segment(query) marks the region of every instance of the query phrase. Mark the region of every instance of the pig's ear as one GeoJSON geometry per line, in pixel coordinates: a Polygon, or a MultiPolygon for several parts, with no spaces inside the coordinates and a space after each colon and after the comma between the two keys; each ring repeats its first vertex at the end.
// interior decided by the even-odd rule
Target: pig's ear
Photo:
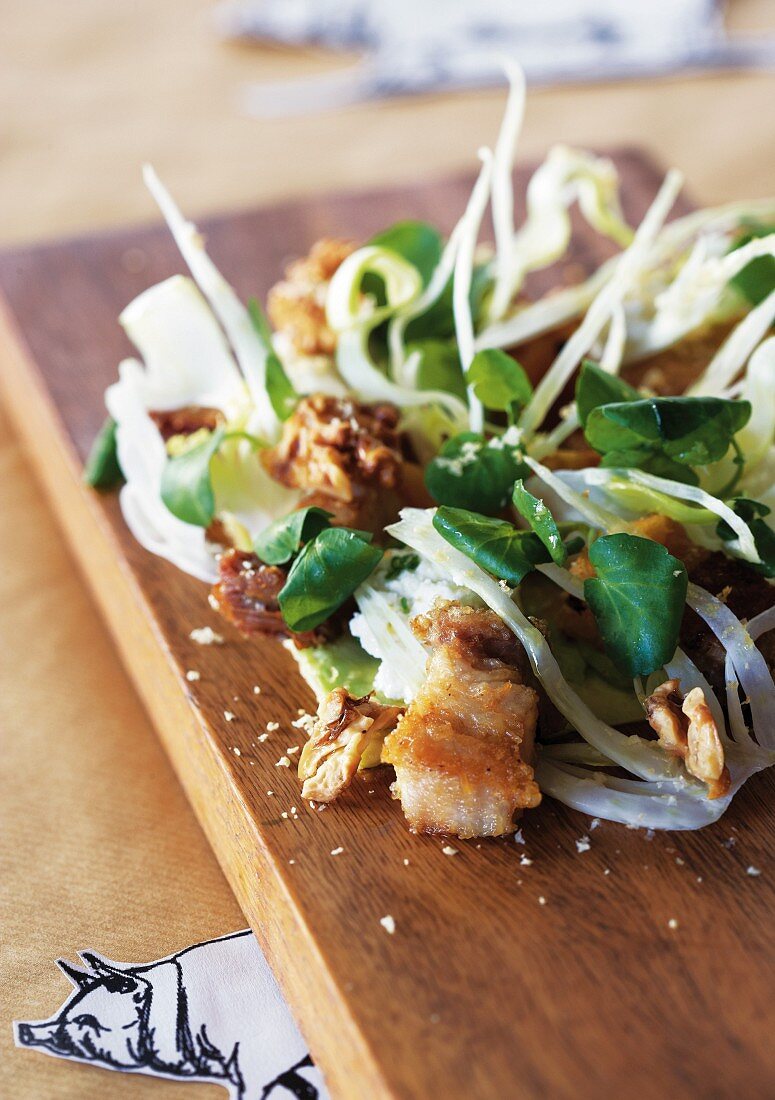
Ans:
{"type": "Polygon", "coordinates": [[[94,975],[102,980],[110,992],[123,993],[130,993],[135,991],[140,983],[131,973],[126,971],[91,952],[79,952],[80,956],[91,968],[94,975]]]}
{"type": "Polygon", "coordinates": [[[56,960],[56,964],[59,968],[68,978],[75,987],[80,989],[84,988],[94,980],[94,976],[90,972],[79,969],[68,962],[61,958],[56,960]]]}
{"type": "Polygon", "coordinates": [[[125,976],[125,972],[119,967],[111,963],[92,952],[84,951],[79,953],[80,957],[91,969],[94,975],[102,977],[115,976],[125,976]]]}

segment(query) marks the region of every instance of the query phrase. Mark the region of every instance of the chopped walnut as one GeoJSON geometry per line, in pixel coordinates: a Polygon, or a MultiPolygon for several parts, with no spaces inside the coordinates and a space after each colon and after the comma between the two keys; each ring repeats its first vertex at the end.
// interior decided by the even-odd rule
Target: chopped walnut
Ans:
{"type": "Polygon", "coordinates": [[[708,799],[715,799],[727,793],[731,779],[725,763],[723,746],[714,720],[701,689],[695,688],[682,698],[678,679],[671,679],[662,684],[646,699],[645,706],[650,726],[657,733],[660,745],[666,750],[682,758],[687,771],[708,786],[708,799]]]}
{"type": "Polygon", "coordinates": [[[268,314],[274,328],[287,334],[296,350],[303,355],[332,355],[336,346],[336,337],[326,323],[325,303],[327,286],[336,270],[356,246],[350,241],[324,238],[313,245],[308,256],[295,261],[286,268],[285,278],[270,290],[267,303],[268,314]]]}
{"type": "Polygon", "coordinates": [[[381,744],[385,737],[395,726],[402,712],[402,708],[379,704],[368,696],[358,699],[351,697],[344,688],[336,688],[320,704],[316,723],[309,740],[304,747],[299,760],[298,773],[304,784],[302,790],[303,798],[325,803],[333,800],[348,786],[359,766],[367,749],[381,744]]]}
{"type": "Polygon", "coordinates": [[[262,460],[269,474],[285,486],[306,491],[301,505],[313,504],[334,513],[336,524],[379,532],[393,519],[409,494],[406,475],[412,465],[403,461],[399,448],[398,426],[399,414],[395,407],[385,403],[369,405],[316,393],[303,399],[283,426],[282,437],[276,446],[262,452],[262,460]]]}

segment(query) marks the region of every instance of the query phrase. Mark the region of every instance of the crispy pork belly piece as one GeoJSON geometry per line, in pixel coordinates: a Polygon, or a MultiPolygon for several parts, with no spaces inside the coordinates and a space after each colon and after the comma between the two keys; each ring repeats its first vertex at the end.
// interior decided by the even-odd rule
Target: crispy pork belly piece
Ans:
{"type": "Polygon", "coordinates": [[[224,421],[224,416],[219,409],[200,406],[190,406],[184,408],[173,410],[152,411],[148,414],[156,425],[165,442],[174,436],[181,435],[185,436],[190,435],[204,428],[210,431],[215,431],[224,421]]]}
{"type": "Polygon", "coordinates": [[[685,697],[681,695],[679,680],[672,679],[663,683],[646,699],[645,704],[649,725],[657,733],[660,745],[668,752],[681,757],[688,772],[706,784],[708,788],[708,798],[712,800],[725,795],[729,789],[731,778],[725,763],[724,750],[716,725],[701,689],[693,688],[685,697]]]}
{"type": "Polygon", "coordinates": [[[430,648],[426,681],[395,730],[386,738],[382,761],[393,765],[397,775],[393,788],[413,831],[447,833],[463,838],[504,835],[513,831],[515,810],[537,806],[541,797],[533,772],[534,735],[538,714],[538,695],[523,682],[524,651],[510,630],[492,611],[475,609],[447,601],[437,601],[432,611],[413,620],[412,629],[420,641],[430,648]]]}
{"type": "Polygon", "coordinates": [[[307,257],[295,261],[286,268],[285,278],[270,290],[267,303],[267,312],[274,328],[287,334],[296,350],[303,355],[332,355],[336,347],[336,337],[326,323],[325,305],[326,291],[332,276],[343,261],[357,247],[353,242],[336,239],[323,239],[314,244],[307,257]]]}
{"type": "Polygon", "coordinates": [[[395,726],[404,709],[381,704],[368,697],[352,698],[344,688],[336,688],[320,703],[316,722],[310,738],[303,748],[299,762],[298,773],[303,782],[302,797],[321,802],[331,802],[349,785],[359,766],[367,749],[381,745],[385,737],[395,726]]]}
{"type": "MultiPolygon", "coordinates": [[[[775,587],[764,577],[742,561],[730,558],[716,550],[706,554],[688,567],[689,579],[723,601],[740,620],[749,620],[775,605],[775,587]]],[[[681,628],[680,644],[708,680],[720,700],[725,699],[725,650],[716,636],[692,609],[686,608],[681,628]]],[[[771,671],[775,670],[775,632],[768,632],[761,636],[756,642],[771,671]]]]}
{"type": "Polygon", "coordinates": [[[332,512],[338,524],[378,532],[395,517],[400,506],[407,502],[403,493],[404,469],[397,428],[400,412],[390,404],[365,405],[349,400],[318,394],[303,399],[283,426],[282,438],[275,447],[262,452],[262,461],[271,476],[286,486],[307,491],[301,505],[314,504],[332,512]]]}
{"type": "Polygon", "coordinates": [[[336,622],[326,623],[312,631],[294,633],[289,630],[282,618],[277,597],[285,582],[288,573],[283,568],[266,565],[253,553],[230,549],[221,555],[218,562],[219,580],[211,589],[211,602],[217,605],[219,613],[245,636],[266,635],[289,637],[299,649],[321,644],[337,633],[336,622]]]}

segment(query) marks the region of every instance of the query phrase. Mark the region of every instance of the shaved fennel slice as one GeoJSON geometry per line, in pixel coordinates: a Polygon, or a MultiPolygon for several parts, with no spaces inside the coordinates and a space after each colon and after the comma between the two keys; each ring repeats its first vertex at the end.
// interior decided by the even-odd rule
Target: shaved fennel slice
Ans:
{"type": "Polygon", "coordinates": [[[626,314],[623,306],[620,302],[612,311],[611,320],[599,364],[600,368],[610,374],[618,374],[622,364],[627,335],[626,314]]]}
{"type": "Polygon", "coordinates": [[[524,455],[523,460],[533,471],[535,475],[569,506],[594,527],[604,531],[611,532],[625,530],[625,525],[619,515],[595,503],[587,496],[573,489],[566,479],[562,478],[529,455],[524,455]]]}
{"type": "Polygon", "coordinates": [[[671,170],[666,177],[656,197],[636,232],[632,243],[620,257],[610,279],[594,299],[580,326],[571,336],[537,387],[521,418],[521,426],[527,435],[534,434],[576,368],[581,358],[587,353],[609,319],[613,311],[623,300],[638,270],[644,264],[650,249],[678,194],[684,178],[675,170],[671,170]]]}
{"type": "Polygon", "coordinates": [[[401,682],[404,702],[410,702],[424,683],[427,654],[403,618],[394,611],[385,597],[368,583],[364,583],[355,592],[355,600],[369,630],[379,644],[381,662],[386,662],[391,669],[391,682],[401,682]]]}
{"type": "MultiPolygon", "coordinates": [[[[591,772],[546,758],[542,754],[536,768],[536,779],[542,792],[575,809],[592,816],[636,827],[670,830],[691,830],[704,827],[721,817],[731,801],[734,791],[723,798],[711,801],[691,796],[649,790],[649,784],[644,784],[641,791],[617,789],[610,777],[600,772],[591,772]]],[[[743,783],[741,778],[735,790],[743,783]]]]}
{"type": "Polygon", "coordinates": [[[221,329],[196,285],[190,278],[177,275],[149,288],[132,301],[121,313],[119,320],[127,335],[142,356],[146,370],[135,380],[141,388],[146,407],[159,410],[181,408],[193,405],[220,409],[229,420],[235,415],[238,406],[247,407],[246,388],[221,329]]]}
{"type": "Polygon", "coordinates": [[[555,293],[519,309],[511,316],[500,322],[488,326],[476,337],[476,351],[492,347],[501,348],[516,346],[577,317],[587,309],[597,294],[608,281],[615,266],[615,260],[608,260],[587,280],[575,286],[560,289],[555,293]]]}
{"type": "Polygon", "coordinates": [[[698,586],[690,583],[687,595],[687,603],[706,622],[728,654],[737,677],[750,705],[754,731],[760,744],[766,748],[775,748],[775,685],[765,660],[748,631],[727,606],[720,600],[698,586]]]}
{"type": "Polygon", "coordinates": [[[628,353],[640,358],[668,347],[712,318],[727,300],[729,308],[723,311],[727,314],[739,308],[727,289],[730,280],[754,259],[775,254],[775,234],[769,234],[722,256],[712,255],[693,263],[703,242],[698,241],[694,251],[675,279],[655,297],[653,318],[639,325],[628,353]]]}
{"type": "MultiPolygon", "coordinates": [[[[473,591],[510,627],[525,648],[534,671],[560,712],[581,735],[600,752],[634,774],[651,781],[684,781],[683,771],[677,761],[666,759],[663,753],[642,738],[624,736],[596,717],[565,680],[546,640],[537,628],[533,626],[499,584],[464,555],[450,546],[434,529],[432,523],[433,510],[408,509],[402,509],[400,521],[387,528],[388,533],[428,558],[447,573],[456,583],[473,591]]],[[[699,785],[691,782],[689,788],[699,793],[699,785]]]]}
{"type": "Polygon", "coordinates": [[[272,407],[266,388],[266,367],[268,351],[254,326],[247,310],[205,251],[203,240],[193,223],[186,221],[172,198],[150,165],[145,165],[143,171],[144,180],[165,219],[179,249],[193,276],[221,324],[233,349],[250,392],[254,406],[251,427],[270,442],[279,436],[280,423],[272,407]]]}
{"type": "Polygon", "coordinates": [[[775,320],[775,289],[744,317],[733,330],[714,356],[707,368],[686,392],[690,396],[727,396],[724,392],[733,382],[743,368],[756,347],[764,339],[775,320]]]}
{"type": "MultiPolygon", "coordinates": [[[[737,439],[746,457],[746,469],[743,480],[747,481],[753,468],[759,464],[775,442],[775,337],[771,337],[759,345],[751,356],[743,381],[740,396],[751,403],[751,417],[737,435],[737,439]]],[[[775,299],[775,290],[767,300],[775,299]]]]}
{"type": "MultiPolygon", "coordinates": [[[[480,152],[482,167],[473,189],[463,220],[453,276],[453,316],[460,360],[464,374],[468,369],[474,356],[474,327],[470,302],[475,247],[490,192],[493,165],[491,151],[483,148],[480,152]]],[[[468,385],[469,425],[472,431],[481,432],[484,426],[484,410],[472,387],[468,385]]]]}
{"type": "Polygon", "coordinates": [[[492,212],[496,249],[494,268],[495,278],[489,312],[490,320],[500,320],[508,309],[513,295],[510,277],[512,264],[511,253],[515,228],[514,221],[514,195],[512,175],[516,149],[524,118],[526,91],[525,75],[521,66],[509,59],[504,63],[509,83],[509,94],[494,153],[492,191],[492,212]]]}
{"type": "Polygon", "coordinates": [[[328,324],[337,334],[336,366],[340,375],[352,393],[364,401],[388,401],[401,408],[434,404],[441,404],[459,432],[468,424],[468,411],[466,405],[459,397],[440,390],[416,390],[393,381],[375,365],[369,354],[368,341],[373,328],[397,310],[417,300],[421,286],[419,271],[393,251],[369,245],[353,253],[340,265],[329,284],[326,307],[328,324]],[[374,273],[382,279],[385,288],[386,306],[375,308],[360,292],[363,280],[367,273],[374,273]]]}
{"type": "Polygon", "coordinates": [[[750,562],[758,563],[760,559],[752,532],[747,524],[726,504],[701,488],[649,474],[637,469],[610,469],[599,467],[584,471],[587,484],[603,487],[615,497],[620,486],[625,492],[627,483],[644,486],[670,498],[687,501],[698,505],[722,519],[734,530],[738,537],[736,544],[727,544],[739,548],[741,556],[750,562]]]}
{"type": "Polygon", "coordinates": [[[116,434],[118,457],[126,481],[119,498],[126,523],[135,538],[145,549],[168,560],[183,570],[199,579],[212,582],[216,579],[217,572],[213,555],[206,543],[204,529],[181,522],[167,509],[161,498],[161,479],[167,458],[165,446],[156,426],[148,415],[146,403],[146,378],[141,364],[135,360],[126,360],[119,367],[119,380],[106,390],[106,406],[117,425],[116,434]]]}

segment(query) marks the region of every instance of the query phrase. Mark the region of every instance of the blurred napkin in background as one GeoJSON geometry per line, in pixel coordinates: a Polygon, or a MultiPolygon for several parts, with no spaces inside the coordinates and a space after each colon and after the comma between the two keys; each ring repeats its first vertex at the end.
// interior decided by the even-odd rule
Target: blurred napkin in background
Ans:
{"type": "Polygon", "coordinates": [[[336,49],[363,51],[363,59],[341,71],[302,80],[252,85],[245,90],[244,107],[252,113],[277,115],[334,108],[372,98],[498,83],[504,78],[500,57],[506,55],[522,63],[529,83],[592,81],[648,75],[681,68],[767,66],[775,64],[775,38],[749,35],[727,38],[723,21],[724,3],[716,0],[544,0],[538,5],[511,0],[342,0],[228,0],[216,9],[217,26],[225,36],[269,40],[290,45],[320,45],[336,49]]]}

